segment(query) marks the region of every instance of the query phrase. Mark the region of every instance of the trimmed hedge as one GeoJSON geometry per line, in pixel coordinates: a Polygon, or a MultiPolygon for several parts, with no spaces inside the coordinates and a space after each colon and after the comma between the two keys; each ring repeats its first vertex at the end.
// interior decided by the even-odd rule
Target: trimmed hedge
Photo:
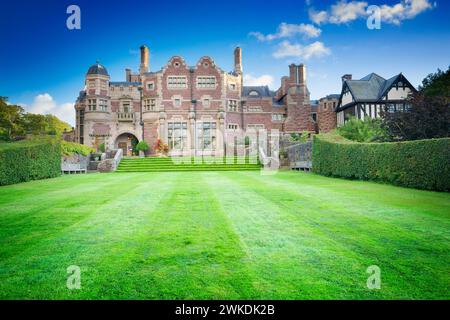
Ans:
{"type": "Polygon", "coordinates": [[[61,175],[61,150],[59,141],[55,139],[49,139],[45,138],[40,140],[27,140],[11,143],[4,143],[0,144],[0,185],[7,185],[27,181],[55,177],[61,175]]]}
{"type": "Polygon", "coordinates": [[[407,187],[439,191],[450,191],[450,138],[388,143],[359,143],[348,140],[334,133],[315,135],[313,146],[313,172],[323,175],[353,179],[379,181],[407,187]]]}

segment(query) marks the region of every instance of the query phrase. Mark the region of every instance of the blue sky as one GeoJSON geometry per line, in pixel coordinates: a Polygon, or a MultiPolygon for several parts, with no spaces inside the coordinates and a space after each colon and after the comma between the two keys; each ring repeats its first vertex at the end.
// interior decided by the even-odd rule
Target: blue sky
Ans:
{"type": "Polygon", "coordinates": [[[287,74],[289,62],[306,63],[308,73],[308,84],[313,100],[331,93],[339,93],[342,74],[350,73],[359,78],[373,71],[387,78],[402,71],[416,87],[426,75],[438,68],[445,69],[450,65],[450,4],[443,0],[320,1],[316,0],[274,1],[135,1],[80,1],[76,0],[32,1],[18,0],[10,3],[2,3],[0,14],[0,95],[9,97],[10,102],[23,104],[29,111],[54,113],[73,124],[71,106],[83,86],[84,75],[89,66],[98,60],[106,66],[113,80],[123,80],[125,67],[130,67],[136,72],[139,64],[139,45],[148,44],[151,52],[151,70],[158,70],[175,54],[183,56],[191,66],[202,56],[209,54],[223,70],[232,71],[234,46],[243,47],[243,61],[247,84],[269,84],[272,89],[278,89],[280,77],[287,74]],[[381,30],[369,30],[366,25],[366,9],[367,5],[378,5],[382,10],[381,30]],[[66,9],[72,3],[81,8],[81,30],[69,30],[66,26],[66,9]]]}

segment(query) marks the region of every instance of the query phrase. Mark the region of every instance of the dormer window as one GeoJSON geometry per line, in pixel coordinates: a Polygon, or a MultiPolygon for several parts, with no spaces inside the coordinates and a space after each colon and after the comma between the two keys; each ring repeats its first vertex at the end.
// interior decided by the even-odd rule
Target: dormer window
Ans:
{"type": "Polygon", "coordinates": [[[259,93],[257,91],[253,90],[249,92],[249,96],[255,97],[259,96],[259,93]]]}

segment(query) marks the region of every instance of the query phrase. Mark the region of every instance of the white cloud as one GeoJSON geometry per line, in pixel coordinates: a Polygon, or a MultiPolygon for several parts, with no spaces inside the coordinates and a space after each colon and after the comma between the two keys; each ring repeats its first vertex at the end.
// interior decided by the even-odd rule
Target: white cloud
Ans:
{"type": "Polygon", "coordinates": [[[277,50],[272,54],[276,58],[286,58],[291,57],[308,60],[315,57],[322,57],[331,54],[331,50],[325,46],[322,42],[317,41],[311,44],[305,46],[298,44],[292,44],[288,41],[282,41],[279,45],[277,50]]]}
{"type": "Polygon", "coordinates": [[[402,20],[412,19],[421,13],[427,10],[431,9],[436,6],[436,4],[432,4],[427,0],[404,0],[399,3],[392,6],[387,5],[383,5],[380,7],[382,20],[388,23],[399,25],[402,20]]]}
{"type": "MultiPolygon", "coordinates": [[[[340,0],[329,8],[318,12],[311,8],[309,11],[309,17],[312,22],[318,25],[325,23],[340,24],[348,23],[355,20],[366,17],[368,4],[366,1],[356,1],[340,0]]],[[[393,5],[384,4],[380,5],[382,20],[385,22],[399,25],[402,20],[412,19],[421,13],[436,6],[436,4],[432,4],[429,0],[402,0],[398,3],[393,5]]]]}
{"type": "Polygon", "coordinates": [[[366,8],[369,4],[367,2],[357,1],[346,2],[345,0],[341,0],[341,1],[332,6],[331,7],[331,14],[329,18],[330,23],[337,24],[347,23],[354,20],[358,19],[358,18],[366,15],[366,8]]]}
{"type": "Polygon", "coordinates": [[[262,75],[258,77],[255,77],[250,74],[245,74],[244,77],[244,84],[248,86],[261,86],[266,85],[270,87],[272,87],[274,80],[274,78],[270,75],[262,75]]]}
{"type": "Polygon", "coordinates": [[[320,36],[322,30],[310,24],[289,24],[282,22],[278,27],[277,33],[273,34],[269,34],[265,35],[260,32],[250,32],[249,35],[256,37],[260,41],[271,41],[277,39],[292,37],[298,34],[302,34],[306,38],[314,38],[320,36]]]}
{"type": "Polygon", "coordinates": [[[40,94],[35,97],[31,106],[23,105],[24,109],[31,113],[40,114],[51,114],[56,116],[63,121],[67,122],[73,126],[74,124],[75,116],[74,103],[65,103],[58,105],[50,94],[44,93],[45,94],[40,94]]]}
{"type": "Polygon", "coordinates": [[[326,22],[328,19],[328,15],[326,11],[318,11],[318,12],[313,9],[311,9],[308,11],[310,20],[316,24],[320,25],[322,23],[326,22]]]}

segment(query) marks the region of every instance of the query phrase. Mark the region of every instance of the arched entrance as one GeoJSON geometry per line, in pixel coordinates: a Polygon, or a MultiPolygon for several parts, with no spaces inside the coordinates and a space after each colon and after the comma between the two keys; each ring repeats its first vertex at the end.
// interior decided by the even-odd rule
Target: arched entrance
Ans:
{"type": "Polygon", "coordinates": [[[128,156],[137,155],[137,150],[136,152],[135,147],[138,142],[138,140],[136,136],[130,133],[123,133],[116,137],[116,139],[114,145],[116,149],[120,149],[119,148],[123,150],[123,154],[124,156],[128,156]]]}

